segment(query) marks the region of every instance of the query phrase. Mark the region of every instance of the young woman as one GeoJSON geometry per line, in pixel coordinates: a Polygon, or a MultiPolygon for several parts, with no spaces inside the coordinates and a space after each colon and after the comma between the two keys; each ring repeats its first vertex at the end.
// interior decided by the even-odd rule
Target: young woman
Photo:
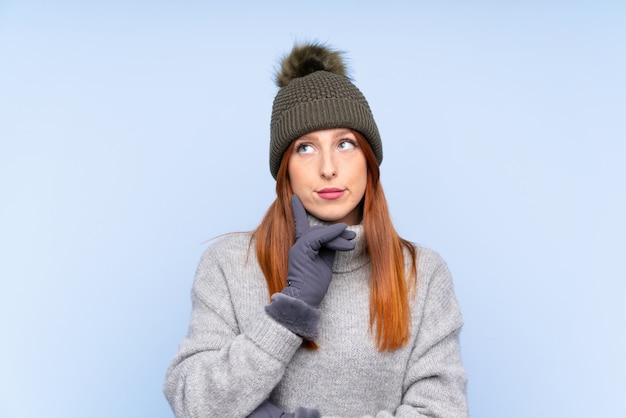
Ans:
{"type": "Polygon", "coordinates": [[[297,45],[283,61],[276,81],[280,88],[273,105],[270,146],[270,170],[276,181],[277,197],[257,229],[249,234],[228,234],[209,247],[202,257],[192,289],[193,306],[188,333],[168,370],[163,390],[177,417],[424,417],[467,417],[466,375],[461,362],[459,340],[462,321],[449,272],[443,260],[433,251],[415,245],[399,237],[392,224],[378,174],[383,152],[379,132],[365,97],[346,76],[341,54],[320,44],[297,45]]]}

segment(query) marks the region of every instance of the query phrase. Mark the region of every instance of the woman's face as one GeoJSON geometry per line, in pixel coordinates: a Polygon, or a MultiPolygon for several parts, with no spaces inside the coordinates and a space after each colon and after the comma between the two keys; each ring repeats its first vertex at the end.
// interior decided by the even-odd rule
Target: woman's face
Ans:
{"type": "Polygon", "coordinates": [[[288,162],[288,172],[292,190],[300,199],[304,207],[309,213],[322,220],[333,223],[343,222],[349,225],[357,224],[361,221],[359,206],[366,190],[367,174],[367,165],[363,151],[358,145],[355,135],[349,129],[328,129],[311,132],[295,140],[294,148],[288,162]]]}

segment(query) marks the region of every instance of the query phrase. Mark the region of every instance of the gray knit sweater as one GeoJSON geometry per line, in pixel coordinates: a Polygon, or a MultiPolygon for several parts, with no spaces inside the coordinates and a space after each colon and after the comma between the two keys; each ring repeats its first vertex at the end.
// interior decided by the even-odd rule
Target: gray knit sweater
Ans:
{"type": "Polygon", "coordinates": [[[209,247],[201,259],[192,290],[192,309],[189,330],[167,372],[163,391],[178,418],[245,417],[266,399],[290,413],[300,406],[318,409],[324,417],[467,417],[466,375],[460,359],[459,336],[462,320],[448,269],[438,254],[426,248],[418,247],[418,291],[412,303],[411,339],[407,345],[392,352],[379,352],[369,328],[369,258],[363,250],[362,226],[348,227],[357,233],[355,251],[337,253],[330,287],[320,307],[321,315],[317,350],[300,349],[301,339],[268,316],[263,308],[269,301],[266,282],[256,260],[254,242],[250,247],[250,235],[245,233],[227,235],[209,247]]]}

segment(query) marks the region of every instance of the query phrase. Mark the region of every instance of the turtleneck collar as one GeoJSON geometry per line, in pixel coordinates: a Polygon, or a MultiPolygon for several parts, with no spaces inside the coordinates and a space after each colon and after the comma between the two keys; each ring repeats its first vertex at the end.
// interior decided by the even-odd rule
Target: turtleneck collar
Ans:
{"type": "MultiPolygon", "coordinates": [[[[351,241],[355,243],[355,250],[347,251],[337,251],[335,257],[333,268],[333,273],[347,273],[360,268],[369,263],[369,256],[365,250],[366,242],[364,235],[364,228],[362,224],[348,226],[346,229],[356,233],[356,237],[351,241]]],[[[309,225],[330,225],[330,223],[321,220],[309,214],[308,213],[309,225]]]]}

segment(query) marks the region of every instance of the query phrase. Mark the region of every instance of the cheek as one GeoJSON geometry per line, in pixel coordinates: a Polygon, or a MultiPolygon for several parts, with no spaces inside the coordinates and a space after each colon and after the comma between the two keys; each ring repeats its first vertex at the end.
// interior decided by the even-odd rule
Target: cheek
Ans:
{"type": "Polygon", "coordinates": [[[299,190],[306,186],[307,180],[306,170],[302,167],[297,164],[292,164],[290,163],[287,170],[291,187],[294,192],[299,190]]]}
{"type": "Polygon", "coordinates": [[[367,168],[364,158],[363,161],[358,164],[354,167],[354,178],[353,180],[355,194],[358,196],[359,202],[365,193],[367,182],[367,168]]]}
{"type": "Polygon", "coordinates": [[[363,177],[361,181],[358,184],[355,191],[356,191],[355,196],[357,199],[357,203],[359,203],[365,195],[367,182],[366,177],[363,177]]]}

